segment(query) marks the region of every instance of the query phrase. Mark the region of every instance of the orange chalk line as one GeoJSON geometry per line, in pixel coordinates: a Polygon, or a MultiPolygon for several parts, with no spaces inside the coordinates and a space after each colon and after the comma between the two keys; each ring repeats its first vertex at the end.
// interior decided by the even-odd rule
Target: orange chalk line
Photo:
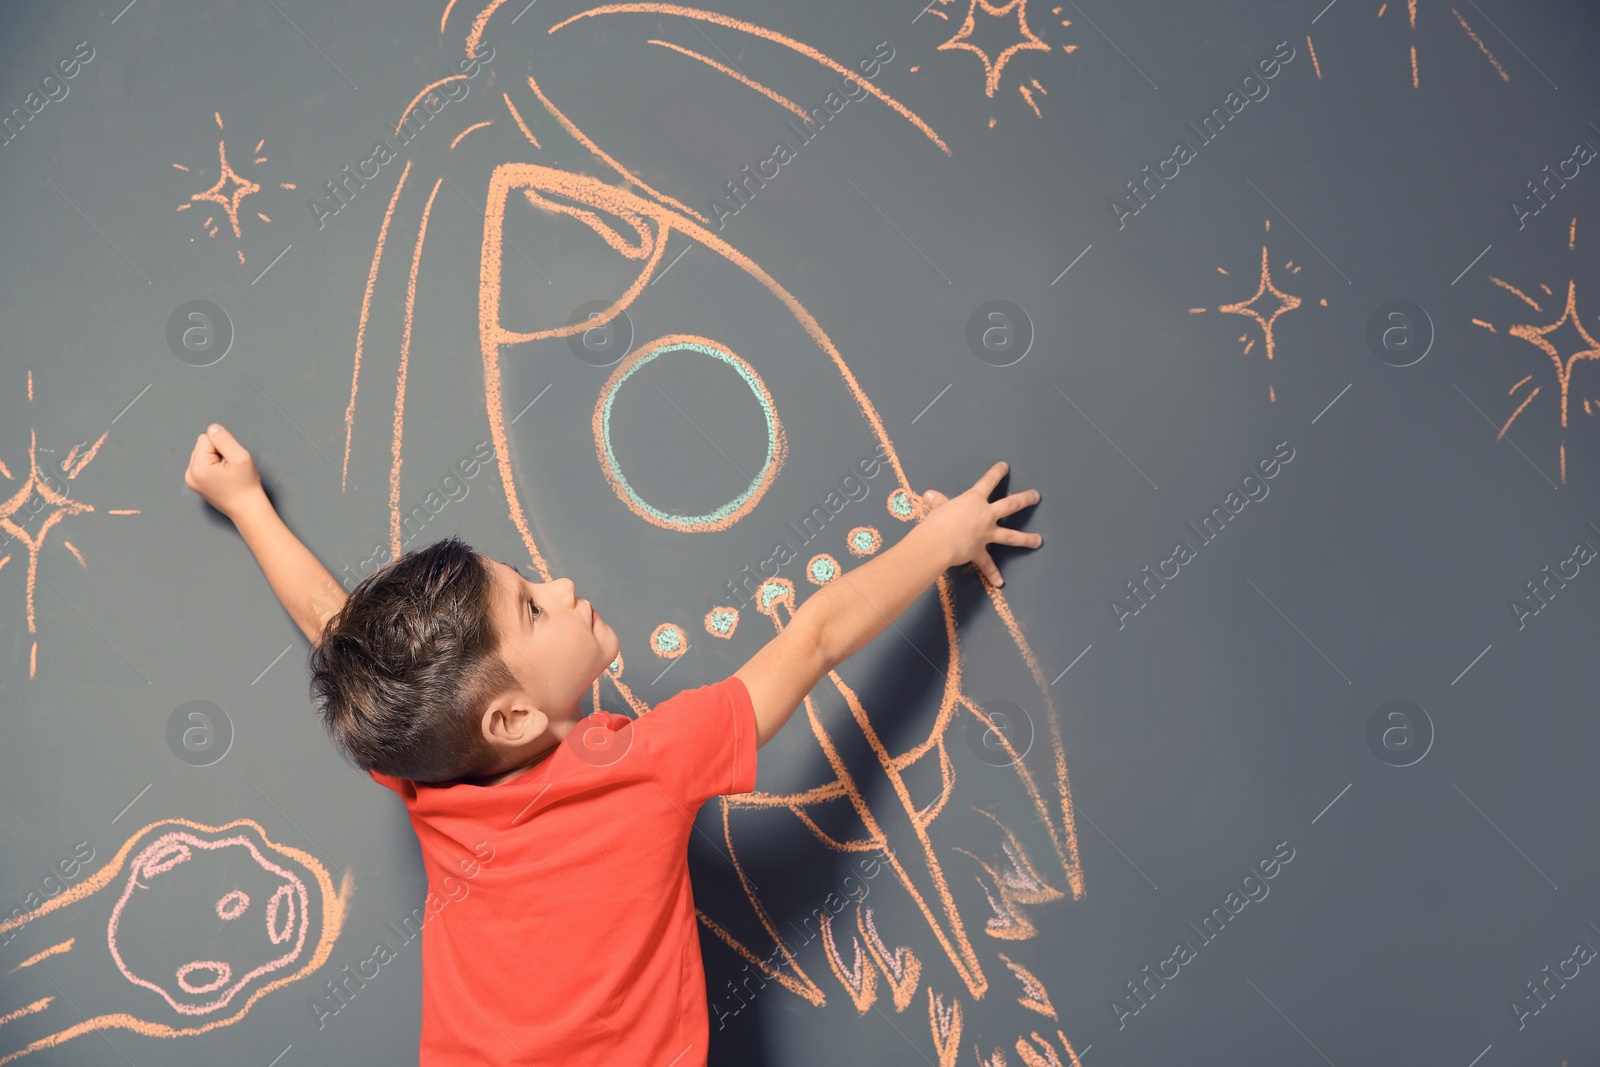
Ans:
{"type": "Polygon", "coordinates": [[[102,1029],[123,1028],[150,1037],[173,1037],[198,1035],[239,1021],[260,998],[311,973],[326,961],[340,933],[354,885],[352,873],[347,870],[337,891],[321,861],[300,849],[273,841],[259,824],[249,819],[241,819],[216,827],[180,818],[172,818],[148,824],[133,835],[100,871],[32,911],[0,923],[1,934],[93,894],[108,885],[118,873],[141,838],[157,827],[183,826],[215,835],[241,826],[253,829],[267,846],[292,859],[315,876],[322,891],[322,925],[317,948],[301,969],[263,985],[231,1016],[194,1027],[176,1027],[137,1018],[124,1012],[97,1016],[37,1040],[1,1058],[0,1066],[42,1049],[54,1047],[80,1035],[102,1029]]]}
{"type": "Polygon", "coordinates": [[[1524,301],[1531,306],[1534,310],[1542,312],[1541,306],[1532,298],[1513,285],[1495,276],[1490,275],[1490,280],[1524,301]]]}
{"type": "Polygon", "coordinates": [[[86,563],[80,551],[69,541],[62,540],[64,545],[77,559],[81,566],[86,569],[86,563]]]}
{"type": "Polygon", "coordinates": [[[1528,405],[1538,394],[1542,387],[1535,387],[1531,392],[1518,407],[1507,421],[1501,428],[1497,436],[1496,441],[1502,439],[1514,421],[1528,405]]]}
{"type": "Polygon", "coordinates": [[[441,17],[440,26],[440,32],[442,35],[445,31],[445,26],[451,11],[458,0],[448,0],[441,17]]]}
{"type": "Polygon", "coordinates": [[[399,135],[400,130],[403,126],[406,119],[420,101],[437,87],[456,80],[464,80],[468,77],[463,73],[442,78],[428,85],[413,98],[403,111],[401,118],[395,129],[395,136],[399,135]]]}
{"type": "Polygon", "coordinates": [[[1419,84],[1417,60],[1417,51],[1414,44],[1410,48],[1412,79],[1414,88],[1417,88],[1419,84]]]}
{"type": "Polygon", "coordinates": [[[1575,243],[1575,233],[1576,217],[1573,217],[1569,230],[1569,250],[1573,250],[1575,243]]]}
{"type": "Polygon", "coordinates": [[[112,509],[106,513],[110,515],[126,515],[141,514],[142,512],[138,509],[112,509]]]}
{"type": "MultiPolygon", "coordinates": [[[[651,3],[623,3],[598,6],[578,13],[552,26],[547,32],[552,34],[579,19],[613,13],[646,13],[678,16],[706,21],[768,40],[793,50],[854,81],[912,123],[941,149],[947,157],[953,153],[926,122],[869,81],[808,45],[787,36],[743,20],[714,12],[673,4],[651,3]]],[[[488,10],[498,6],[504,0],[497,0],[488,10]]],[[[487,10],[481,18],[487,21],[487,10]]]]}
{"type": "Polygon", "coordinates": [[[189,168],[178,163],[175,162],[171,164],[175,168],[181,171],[188,172],[189,168]]]}
{"type": "Polygon", "coordinates": [[[806,110],[791,99],[723,64],[695,51],[673,43],[657,39],[649,39],[647,43],[671,49],[703,63],[761,93],[799,117],[804,121],[810,120],[811,116],[806,110]]]}
{"type": "MultiPolygon", "coordinates": [[[[1560,426],[1565,429],[1568,425],[1569,386],[1574,366],[1579,359],[1591,360],[1600,359],[1600,344],[1583,325],[1576,308],[1575,279],[1569,279],[1568,297],[1562,314],[1556,322],[1546,326],[1516,325],[1509,328],[1507,332],[1538,347],[1549,355],[1555,365],[1561,392],[1560,401],[1560,426]],[[1564,361],[1555,347],[1546,339],[1546,335],[1554,331],[1569,319],[1588,347],[1580,350],[1564,361]]],[[[1562,445],[1564,459],[1564,441],[1562,445]]]]}
{"type": "MultiPolygon", "coordinates": [[[[1071,798],[1064,742],[1049,685],[1001,590],[984,580],[983,586],[1008,632],[1017,646],[1037,686],[1045,698],[1050,726],[1057,784],[1065,835],[1063,843],[1068,855],[1062,856],[1075,901],[1083,898],[1085,890],[1075,823],[1075,807],[1071,798]]],[[[1053,824],[1049,823],[1053,843],[1056,837],[1053,824]]],[[[1056,851],[1062,852],[1059,843],[1056,851]]],[[[1006,731],[996,731],[1003,736],[1006,731]]]]}
{"type": "Polygon", "coordinates": [[[671,205],[703,222],[709,222],[705,216],[683,204],[679,201],[656,190],[631,173],[587,136],[562,112],[551,103],[530,74],[527,79],[529,85],[549,113],[577,140],[596,156],[614,169],[630,183],[637,186],[664,203],[671,205]]]}
{"type": "Polygon", "coordinates": [[[852,934],[850,938],[853,960],[850,966],[845,965],[836,944],[829,913],[823,910],[820,914],[820,933],[828,964],[850,997],[858,1013],[862,1015],[877,1001],[877,969],[859,938],[852,934]]]}
{"type": "MultiPolygon", "coordinates": [[[[30,427],[29,478],[12,496],[0,504],[0,527],[23,542],[29,549],[29,564],[26,582],[26,614],[30,634],[37,634],[36,588],[39,551],[47,539],[49,530],[66,516],[95,511],[91,505],[62,496],[40,479],[37,458],[36,429],[30,427]],[[30,535],[10,519],[34,491],[59,508],[46,518],[36,535],[30,535]]],[[[30,664],[30,678],[36,675],[36,642],[30,664]]],[[[29,393],[32,400],[32,377],[29,371],[29,393]]]]}
{"type": "Polygon", "coordinates": [[[1273,360],[1275,350],[1274,325],[1277,317],[1300,306],[1302,301],[1299,297],[1286,294],[1276,288],[1271,279],[1267,245],[1263,245],[1260,282],[1255,293],[1245,300],[1218,308],[1220,312],[1240,314],[1254,318],[1262,328],[1268,360],[1273,360]],[[1280,299],[1280,305],[1268,319],[1250,306],[1268,290],[1280,299]]]}
{"type": "Polygon", "coordinates": [[[467,56],[474,56],[477,52],[487,22],[496,9],[504,4],[507,0],[492,0],[475,16],[465,41],[465,48],[467,56]]]}
{"type": "Polygon", "coordinates": [[[502,96],[512,116],[522,132],[536,148],[543,148],[511,101],[508,93],[503,92],[502,96]]]}
{"type": "Polygon", "coordinates": [[[214,117],[219,129],[224,128],[223,121],[220,116],[220,112],[214,112],[214,117]]]}
{"type": "Polygon", "coordinates": [[[945,1005],[945,997],[934,993],[931,984],[928,988],[930,1030],[940,1067],[955,1067],[959,1054],[959,1045],[963,1029],[962,1005],[959,996],[951,996],[949,1007],[945,1005]]]}
{"type": "Polygon", "coordinates": [[[0,1027],[16,1019],[45,1010],[55,997],[47,996],[0,1017],[0,1027]]]}
{"type": "MultiPolygon", "coordinates": [[[[987,985],[980,962],[970,943],[925,823],[917,818],[915,805],[902,776],[891,767],[892,760],[858,696],[834,670],[827,674],[847,704],[862,734],[887,774],[902,807],[911,818],[914,832],[923,849],[930,877],[949,921],[954,947],[948,941],[942,926],[922,899],[922,894],[903,871],[896,856],[891,861],[934,929],[935,935],[975,997],[981,997],[987,985]]],[[[946,692],[933,732],[943,734],[937,722],[948,722],[953,710],[953,689],[959,685],[959,654],[956,644],[950,646],[951,673],[955,678],[946,680],[946,692]]],[[[953,608],[947,615],[947,631],[953,628],[953,608]]],[[[866,799],[862,795],[860,805],[866,807],[866,799]]]]}
{"type": "MultiPolygon", "coordinates": [[[[53,956],[65,953],[71,950],[75,942],[75,937],[51,946],[27,958],[6,973],[13,974],[53,956]]],[[[9,1020],[0,1020],[1,1024],[9,1020]]]]}
{"type": "Polygon", "coordinates": [[[999,957],[1018,978],[1023,987],[1024,991],[1017,1001],[1019,1005],[1054,1019],[1058,1019],[1058,1015],[1052,1004],[1045,986],[1027,967],[1013,961],[1003,953],[998,953],[999,957]]]}
{"type": "Polygon", "coordinates": [[[1320,66],[1312,42],[1311,36],[1308,34],[1306,38],[1308,49],[1313,62],[1316,79],[1321,80],[1320,66]]]}
{"type": "MultiPolygon", "coordinates": [[[[786,987],[794,990],[817,1006],[821,1006],[826,1001],[822,991],[806,973],[777,930],[775,922],[766,909],[760,902],[755,888],[738,859],[732,840],[728,806],[723,804],[723,823],[725,839],[729,847],[729,856],[747,898],[756,912],[758,918],[776,944],[797,978],[792,980],[802,988],[785,983],[786,987]]],[[[771,970],[770,965],[762,963],[763,968],[771,970]]]]}
{"type": "Polygon", "coordinates": [[[610,196],[596,191],[588,200],[603,206],[624,206],[623,198],[639,206],[622,208],[627,215],[658,214],[660,207],[591,178],[528,164],[501,164],[491,177],[486,206],[484,233],[480,256],[479,325],[481,351],[484,362],[486,410],[512,523],[519,530],[535,567],[546,582],[551,580],[550,571],[529,530],[515,486],[505,425],[499,367],[499,345],[565,334],[608,322],[642,290],[646,278],[660,260],[665,241],[650,241],[648,233],[641,231],[641,243],[654,245],[649,263],[617,303],[588,323],[529,334],[516,334],[499,325],[503,226],[506,201],[514,183],[519,189],[539,184],[532,179],[547,177],[546,186],[555,190],[582,189],[588,186],[610,191],[610,196]]]}
{"type": "Polygon", "coordinates": [[[871,908],[858,903],[857,914],[857,927],[866,938],[868,948],[891,987],[892,998],[897,1012],[903,1011],[909,1004],[915,993],[922,971],[922,963],[909,946],[902,946],[891,952],[876,928],[871,908]]]}
{"type": "Polygon", "coordinates": [[[484,121],[470,126],[465,129],[452,140],[449,147],[451,151],[466,136],[475,130],[491,125],[491,121],[484,121]]]}
{"type": "Polygon", "coordinates": [[[410,268],[404,314],[404,321],[394,409],[391,453],[392,461],[390,479],[391,550],[396,559],[402,554],[402,546],[399,511],[401,470],[402,464],[401,449],[406,388],[418,273],[430,215],[435,198],[444,180],[442,176],[435,181],[422,213],[410,268]]]}
{"type": "Polygon", "coordinates": [[[1533,375],[1531,373],[1517,382],[1508,390],[1508,394],[1513,393],[1522,385],[1532,379],[1533,375]]]}
{"type": "Polygon", "coordinates": [[[971,43],[969,39],[974,33],[977,10],[977,4],[970,5],[964,23],[951,38],[936,47],[939,51],[956,49],[972,51],[980,57],[985,67],[985,96],[992,99],[1006,65],[1017,52],[1026,50],[1051,51],[1050,46],[1044,43],[1026,23],[1026,1],[1020,3],[1012,2],[1001,8],[984,3],[986,14],[1001,15],[1014,9],[1017,17],[1017,29],[1022,39],[1002,50],[993,62],[982,48],[971,43]]]}
{"type": "Polygon", "coordinates": [[[1411,30],[1416,28],[1416,14],[1417,0],[1408,0],[1408,13],[1411,30]]]}
{"type": "Polygon", "coordinates": [[[1383,17],[1387,7],[1386,1],[1380,8],[1377,14],[1378,19],[1379,18],[1383,17]]]}
{"type": "Polygon", "coordinates": [[[1038,118],[1043,116],[1035,102],[1027,86],[1019,84],[1017,88],[1019,92],[1038,118]]]}
{"type": "Polygon", "coordinates": [[[360,314],[355,350],[351,393],[345,416],[345,424],[347,433],[341,479],[341,492],[346,485],[351,447],[351,441],[357,392],[365,335],[369,319],[371,303],[380,262],[388,231],[396,206],[412,165],[412,161],[408,160],[403,169],[383,219],[371,262],[360,314]]]}

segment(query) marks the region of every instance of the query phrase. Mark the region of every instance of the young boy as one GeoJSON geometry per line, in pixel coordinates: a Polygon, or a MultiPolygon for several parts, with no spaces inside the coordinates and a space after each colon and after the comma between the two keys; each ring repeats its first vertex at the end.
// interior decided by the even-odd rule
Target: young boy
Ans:
{"type": "Polygon", "coordinates": [[[234,522],[292,619],[311,641],[312,694],[332,739],[345,757],[402,797],[420,844],[430,889],[442,898],[423,927],[421,1061],[426,1067],[490,1063],[704,1065],[708,1044],[707,1004],[686,848],[696,811],[712,796],[753,791],[758,749],[778,732],[817,682],[888,626],[948,567],[971,562],[996,586],[1002,581],[986,545],[1039,546],[1042,536],[999,526],[999,520],[1040,500],[1033,489],[988,501],[1007,467],[999,462],[955,499],[930,490],[920,498],[924,517],[899,543],[808,596],[787,625],[730,678],[677,694],[638,718],[602,712],[583,717],[579,701],[618,655],[618,636],[567,578],[539,583],[451,538],[399,557],[346,593],[272,509],[250,455],[226,429],[213,423],[196,441],[184,481],[234,522]]]}

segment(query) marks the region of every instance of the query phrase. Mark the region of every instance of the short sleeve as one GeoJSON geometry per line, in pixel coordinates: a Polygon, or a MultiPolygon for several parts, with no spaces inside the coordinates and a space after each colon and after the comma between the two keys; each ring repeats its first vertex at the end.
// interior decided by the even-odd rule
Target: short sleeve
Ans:
{"type": "Polygon", "coordinates": [[[712,796],[752,792],[755,786],[757,759],[757,729],[751,697],[742,680],[733,675],[719,683],[687,690],[658,705],[631,724],[636,743],[651,761],[652,773],[673,801],[697,808],[712,796]]]}

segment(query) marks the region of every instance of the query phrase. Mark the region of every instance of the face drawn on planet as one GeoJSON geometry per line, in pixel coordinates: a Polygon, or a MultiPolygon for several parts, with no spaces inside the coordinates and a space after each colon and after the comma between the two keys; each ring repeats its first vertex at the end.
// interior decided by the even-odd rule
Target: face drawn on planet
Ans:
{"type": "Polygon", "coordinates": [[[179,1037],[202,1033],[238,1022],[262,996],[309,975],[328,958],[341,930],[354,879],[348,871],[337,889],[320,860],[298,849],[271,841],[259,825],[245,818],[217,828],[181,818],[149,824],[131,837],[101,870],[38,908],[0,924],[0,935],[21,928],[11,989],[71,990],[71,997],[43,995],[29,1003],[0,1004],[0,1020],[48,1021],[58,1028],[0,1056],[0,1065],[95,1030],[122,1029],[152,1037],[179,1037]]]}
{"type": "MultiPolygon", "coordinates": [[[[407,424],[442,422],[439,396],[406,398],[411,351],[458,351],[475,341],[481,363],[485,421],[493,439],[509,521],[544,580],[572,574],[616,628],[624,653],[594,686],[594,707],[640,715],[650,706],[637,693],[672,662],[674,690],[717,680],[733,668],[787,621],[804,596],[894,540],[924,513],[882,420],[841,350],[810,311],[780,282],[717,232],[706,216],[641,180],[566,114],[536,76],[505,78],[462,102],[451,149],[408,160],[394,184],[372,257],[357,332],[346,440],[346,476],[358,424],[363,460],[377,447],[390,459],[390,551],[399,555],[405,467],[407,424]],[[649,434],[673,409],[724,452],[688,476],[649,434]],[[781,577],[730,591],[725,583],[771,557],[775,539],[826,502],[828,508],[781,577]],[[611,326],[635,339],[615,361],[574,359],[573,337],[611,326]],[[458,250],[468,226],[480,270],[470,293],[460,270],[430,272],[428,252],[458,250]],[[392,411],[369,399],[376,357],[399,349],[392,411]],[[556,164],[575,148],[591,174],[556,164]],[[440,190],[446,177],[482,207],[440,190]],[[708,394],[726,405],[721,413],[696,400],[708,394]],[[842,487],[847,511],[827,501],[842,487]],[[876,460],[881,470],[866,476],[861,460],[876,460]],[[527,406],[547,383],[552,395],[527,406]]],[[[720,799],[729,854],[737,855],[736,814],[762,809],[790,810],[829,850],[881,852],[947,969],[915,967],[908,946],[890,947],[859,915],[855,933],[827,937],[830,962],[863,1013],[871,990],[843,976],[874,952],[903,1011],[921,974],[980,999],[990,984],[973,933],[1019,941],[1036,933],[1019,906],[1084,894],[1063,742],[1046,681],[1000,590],[984,587],[1019,656],[999,670],[1030,674],[1048,723],[1048,741],[1010,754],[1014,809],[1032,813],[1059,865],[1058,889],[1040,876],[1009,827],[989,828],[983,855],[935,843],[933,821],[960,799],[949,750],[971,722],[1007,747],[1006,732],[963,687],[954,586],[947,574],[937,585],[944,632],[927,646],[918,707],[869,707],[842,677],[829,678],[806,703],[817,779],[720,799]],[[962,915],[951,882],[982,885],[991,914],[962,915]],[[886,741],[877,723],[891,717],[928,724],[910,743],[886,741]],[[846,752],[873,752],[865,767],[846,752]]],[[[740,873],[747,913],[700,917],[709,930],[787,989],[820,1006],[826,993],[796,957],[753,883],[740,873]]],[[[594,8],[548,27],[551,34],[588,15],[660,14],[721,24],[811,59],[858,84],[949,154],[936,132],[898,100],[802,42],[731,17],[689,8],[635,4],[594,8]]],[[[441,23],[467,27],[465,55],[478,53],[504,6],[493,0],[473,14],[450,2],[441,23]]],[[[496,38],[497,68],[511,69],[505,44],[496,38]]]]}

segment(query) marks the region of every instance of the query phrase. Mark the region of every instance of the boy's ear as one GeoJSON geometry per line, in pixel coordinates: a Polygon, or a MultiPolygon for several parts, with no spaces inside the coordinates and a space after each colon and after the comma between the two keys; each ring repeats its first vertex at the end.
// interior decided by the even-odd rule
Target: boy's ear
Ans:
{"type": "Polygon", "coordinates": [[[519,746],[541,737],[548,727],[548,716],[543,712],[519,703],[495,701],[485,712],[481,721],[483,735],[488,742],[497,746],[519,746]]]}

